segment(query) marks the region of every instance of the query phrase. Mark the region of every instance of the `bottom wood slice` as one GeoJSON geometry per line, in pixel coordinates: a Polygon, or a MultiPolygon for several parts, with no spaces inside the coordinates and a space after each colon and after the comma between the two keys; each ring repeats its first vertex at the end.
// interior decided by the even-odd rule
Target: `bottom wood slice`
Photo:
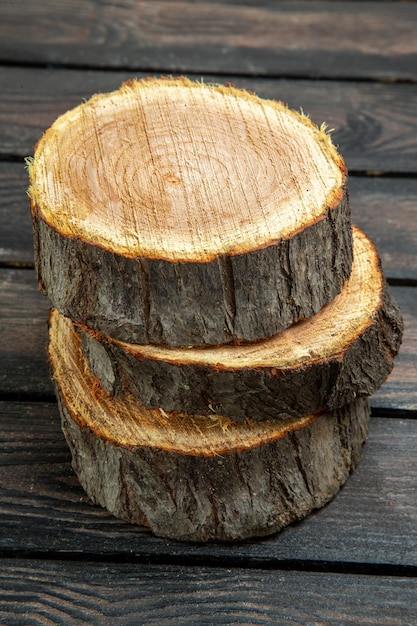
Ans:
{"type": "Polygon", "coordinates": [[[369,413],[368,400],[362,398],[336,411],[285,420],[247,420],[239,422],[217,416],[191,415],[146,409],[131,394],[112,397],[101,387],[89,369],[82,350],[80,337],[69,320],[53,310],[50,319],[49,355],[62,417],[62,427],[72,453],[73,466],[87,494],[120,519],[147,526],[158,536],[191,541],[234,540],[271,534],[328,502],[338,491],[360,459],[363,444],[366,438],[369,413]]]}

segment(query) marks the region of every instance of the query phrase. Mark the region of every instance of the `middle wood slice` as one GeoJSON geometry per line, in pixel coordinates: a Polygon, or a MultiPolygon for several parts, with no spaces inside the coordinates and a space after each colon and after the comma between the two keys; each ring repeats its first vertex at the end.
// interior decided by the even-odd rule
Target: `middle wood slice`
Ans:
{"type": "Polygon", "coordinates": [[[338,296],[311,319],[300,322],[270,338],[251,344],[182,349],[124,343],[77,325],[91,370],[99,379],[102,387],[112,395],[128,392],[137,397],[146,407],[188,413],[217,414],[239,420],[246,418],[265,420],[269,418],[282,419],[297,417],[322,410],[333,410],[353,402],[356,398],[370,396],[379,388],[390,372],[401,342],[403,325],[401,315],[383,275],[376,249],[363,232],[353,227],[354,261],[351,275],[338,296]]]}

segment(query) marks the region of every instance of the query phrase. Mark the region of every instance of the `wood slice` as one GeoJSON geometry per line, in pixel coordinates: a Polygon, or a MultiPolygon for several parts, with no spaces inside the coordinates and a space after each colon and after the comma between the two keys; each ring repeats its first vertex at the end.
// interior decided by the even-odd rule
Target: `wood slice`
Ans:
{"type": "Polygon", "coordinates": [[[40,286],[60,313],[123,341],[176,346],[218,344],[269,337],[301,318],[308,318],[333,299],[350,273],[352,258],[351,226],[346,184],[346,169],[324,128],[317,129],[309,119],[278,102],[265,100],[231,86],[205,85],[182,79],[150,79],[126,83],[117,91],[96,96],[59,118],[39,141],[29,167],[36,264],[40,286]]]}
{"type": "Polygon", "coordinates": [[[325,408],[335,409],[351,402],[357,397],[372,395],[384,381],[390,372],[401,342],[403,326],[401,314],[384,279],[375,247],[359,229],[354,228],[354,261],[351,276],[336,299],[312,318],[301,322],[267,340],[251,344],[220,346],[212,348],[177,349],[123,343],[90,331],[84,327],[82,331],[84,349],[92,369],[108,392],[116,395],[126,386],[146,407],[206,414],[212,412],[240,419],[247,417],[255,419],[296,417],[325,408]]]}
{"type": "Polygon", "coordinates": [[[148,526],[156,535],[183,540],[234,540],[271,534],[328,502],[337,492],[359,460],[366,436],[369,413],[368,400],[361,399],[332,413],[310,415],[285,421],[274,420],[234,422],[225,418],[175,413],[147,409],[130,395],[111,397],[98,384],[83,355],[80,338],[70,321],[55,311],[50,315],[50,334],[49,355],[61,410],[63,430],[72,453],[73,466],[85,491],[95,501],[123,520],[148,526]]]}

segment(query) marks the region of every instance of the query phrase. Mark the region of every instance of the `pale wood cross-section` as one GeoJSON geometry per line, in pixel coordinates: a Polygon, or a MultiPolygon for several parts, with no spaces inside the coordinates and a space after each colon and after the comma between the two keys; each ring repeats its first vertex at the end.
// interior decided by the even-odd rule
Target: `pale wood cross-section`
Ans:
{"type": "Polygon", "coordinates": [[[272,534],[291,522],[302,518],[314,509],[322,506],[336,494],[360,459],[363,444],[366,438],[369,410],[367,399],[361,399],[332,413],[310,415],[285,421],[274,420],[233,422],[220,417],[181,414],[147,409],[129,394],[112,398],[101,388],[89,369],[83,354],[80,337],[69,320],[54,311],[50,318],[49,356],[61,411],[63,429],[72,453],[73,466],[88,495],[119,518],[147,526],[159,536],[191,541],[232,540],[272,534]]]}
{"type": "Polygon", "coordinates": [[[201,84],[183,78],[131,81],[112,93],[98,95],[60,117],[38,142],[29,170],[36,262],[40,285],[57,309],[73,319],[124,341],[179,346],[213,344],[259,339],[276,333],[302,318],[310,317],[337,294],[350,273],[352,260],[350,215],[347,197],[345,164],[323,128],[319,129],[306,117],[280,104],[231,87],[201,84]]]}
{"type": "Polygon", "coordinates": [[[220,346],[209,348],[179,349],[127,344],[90,331],[84,327],[82,333],[84,348],[92,369],[109,393],[117,394],[126,386],[145,406],[196,413],[218,413],[237,419],[248,417],[255,419],[287,419],[325,408],[335,409],[351,402],[359,396],[370,396],[379,388],[392,369],[402,338],[403,324],[401,314],[384,279],[376,249],[363,232],[354,227],[353,245],[354,259],[351,275],[336,298],[311,319],[302,321],[271,338],[250,344],[220,346]]]}

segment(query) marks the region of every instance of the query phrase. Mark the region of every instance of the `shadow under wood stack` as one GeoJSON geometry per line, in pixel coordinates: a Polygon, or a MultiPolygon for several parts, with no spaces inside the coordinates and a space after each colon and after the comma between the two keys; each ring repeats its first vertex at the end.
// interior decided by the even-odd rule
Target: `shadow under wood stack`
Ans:
{"type": "Polygon", "coordinates": [[[234,540],[271,534],[332,499],[360,459],[369,417],[368,399],[391,371],[402,337],[402,318],[384,279],[376,249],[362,232],[351,226],[345,167],[325,130],[278,102],[261,99],[231,86],[205,85],[182,78],[134,80],[113,93],[98,95],[58,119],[39,141],[29,167],[36,264],[40,288],[51,300],[49,356],[65,434],[72,453],[74,469],[89,496],[121,519],[147,526],[157,535],[184,540],[234,540]]]}

